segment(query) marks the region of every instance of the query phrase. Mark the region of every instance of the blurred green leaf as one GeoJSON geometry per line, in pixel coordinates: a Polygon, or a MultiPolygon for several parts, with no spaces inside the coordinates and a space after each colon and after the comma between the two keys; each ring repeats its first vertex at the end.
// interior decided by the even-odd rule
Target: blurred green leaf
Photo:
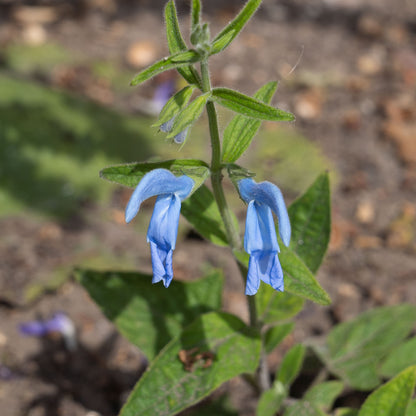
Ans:
{"type": "Polygon", "coordinates": [[[221,305],[223,279],[221,273],[217,271],[213,272],[203,279],[190,282],[182,282],[174,280],[168,290],[161,285],[152,285],[152,276],[138,273],[120,272],[103,272],[85,269],[78,269],[75,274],[76,278],[86,289],[109,320],[113,321],[122,334],[131,342],[140,348],[151,361],[158,353],[171,339],[179,334],[183,327],[192,322],[199,314],[219,309],[221,305]]]}
{"type": "Polygon", "coordinates": [[[248,117],[261,120],[280,121],[292,121],[296,118],[292,114],[268,105],[261,101],[236,91],[226,88],[214,88],[212,91],[212,99],[221,105],[238,113],[248,117]]]}
{"type": "MultiPolygon", "coordinates": [[[[170,0],[166,5],[165,10],[165,15],[166,29],[167,39],[169,50],[171,54],[176,54],[187,50],[186,44],[181,34],[174,1],[170,0]]],[[[183,77],[188,83],[197,85],[199,88],[201,85],[200,78],[198,74],[195,69],[191,66],[186,66],[182,67],[178,67],[177,70],[183,77]]]]}
{"type": "Polygon", "coordinates": [[[416,400],[412,400],[409,404],[405,414],[405,416],[416,416],[416,400]]]}
{"type": "Polygon", "coordinates": [[[281,250],[279,254],[279,258],[285,275],[285,290],[291,293],[313,301],[316,303],[323,305],[329,305],[331,302],[329,296],[321,286],[307,267],[298,255],[282,244],[280,244],[281,250]]]}
{"type": "Polygon", "coordinates": [[[195,229],[199,234],[216,245],[224,246],[228,246],[228,243],[225,230],[220,213],[212,193],[205,185],[202,185],[193,195],[182,202],[181,213],[195,229]]]}
{"type": "Polygon", "coordinates": [[[322,173],[315,181],[304,194],[293,203],[288,209],[292,227],[292,234],[290,248],[299,255],[311,271],[315,273],[318,269],[322,261],[328,246],[330,236],[331,222],[330,193],[328,173],[322,173]]]}
{"type": "Polygon", "coordinates": [[[344,386],[342,382],[333,380],[335,381],[329,381],[323,382],[312,387],[308,390],[304,396],[304,399],[312,403],[322,410],[327,412],[331,408],[335,400],[339,395],[342,391],[344,386]]]}
{"type": "Polygon", "coordinates": [[[107,180],[129,187],[136,187],[145,174],[155,169],[163,168],[169,170],[177,176],[186,175],[193,179],[195,183],[192,193],[194,192],[200,187],[210,174],[209,168],[205,162],[193,159],[176,159],[159,162],[148,162],[125,164],[108,167],[100,171],[100,177],[107,180]]]}
{"type": "Polygon", "coordinates": [[[193,50],[186,50],[188,51],[179,52],[175,54],[165,58],[159,61],[145,69],[135,76],[131,82],[131,85],[134,86],[138,85],[159,74],[165,71],[176,68],[181,67],[197,62],[201,60],[201,55],[197,51],[193,50]]]}
{"type": "Polygon", "coordinates": [[[322,411],[314,404],[308,401],[306,401],[302,400],[288,407],[284,413],[284,416],[326,416],[326,414],[322,411]]]}
{"type": "Polygon", "coordinates": [[[137,383],[121,411],[120,416],[165,416],[174,415],[205,397],[227,380],[243,373],[253,373],[257,368],[260,356],[261,345],[259,332],[247,326],[235,316],[224,313],[208,313],[199,317],[183,331],[179,337],[171,341],[160,353],[137,383]],[[183,363],[179,358],[179,354],[186,357],[187,363],[183,363]]]}
{"type": "MultiPolygon", "coordinates": [[[[249,146],[251,142],[261,125],[261,121],[241,115],[236,115],[227,126],[224,132],[223,138],[222,159],[223,163],[228,163],[235,162],[245,151],[249,146]]],[[[269,82],[258,90],[254,96],[254,98],[263,102],[269,104],[277,88],[277,82],[269,82]]]]}
{"type": "Polygon", "coordinates": [[[260,398],[258,404],[256,411],[256,416],[274,416],[280,408],[284,400],[287,396],[287,391],[284,385],[280,381],[276,380],[273,384],[271,388],[263,393],[260,398]]]}
{"type": "Polygon", "coordinates": [[[218,53],[227,47],[240,32],[243,28],[247,22],[252,16],[255,12],[261,3],[261,0],[249,0],[244,7],[236,17],[236,18],[227,25],[214,39],[212,45],[211,54],[215,54],[218,53]]]}
{"type": "Polygon", "coordinates": [[[161,111],[158,119],[154,126],[159,126],[169,121],[181,111],[188,103],[190,99],[195,88],[194,86],[186,86],[169,99],[161,111]]]}
{"type": "Polygon", "coordinates": [[[414,337],[409,340],[401,344],[392,351],[391,351],[382,364],[380,371],[381,376],[385,377],[390,378],[394,376],[406,368],[412,365],[416,365],[416,337],[414,337]]]}
{"type": "Polygon", "coordinates": [[[264,344],[266,353],[269,353],[281,343],[285,337],[291,333],[294,327],[294,323],[290,322],[289,323],[278,325],[268,329],[264,336],[264,344]]]}
{"type": "Polygon", "coordinates": [[[336,409],[335,414],[335,416],[358,416],[359,409],[358,411],[358,409],[343,407],[345,408],[340,408],[336,409]]]}
{"type": "Polygon", "coordinates": [[[297,344],[290,349],[286,354],[283,359],[278,370],[277,374],[277,378],[287,389],[290,386],[299,374],[301,370],[303,364],[304,356],[306,351],[306,347],[301,344],[297,344]]]}
{"type": "Polygon", "coordinates": [[[172,130],[168,133],[167,138],[172,138],[183,131],[188,127],[194,123],[201,115],[207,101],[210,97],[210,93],[206,93],[201,95],[196,98],[186,107],[179,112],[176,116],[173,125],[172,130]]]}
{"type": "Polygon", "coordinates": [[[412,366],[401,373],[387,383],[380,387],[367,398],[360,410],[358,416],[406,416],[406,409],[411,400],[414,391],[416,376],[416,366],[412,366]]]}
{"type": "Polygon", "coordinates": [[[381,358],[385,356],[404,339],[408,336],[416,321],[416,307],[408,304],[379,308],[363,313],[354,320],[337,325],[330,333],[327,338],[327,345],[324,347],[312,346],[331,372],[339,377],[351,386],[360,390],[369,390],[377,386],[380,382],[377,370],[381,358]]]}
{"type": "Polygon", "coordinates": [[[200,0],[192,0],[191,3],[191,29],[193,32],[197,26],[198,28],[199,22],[200,24],[201,5],[200,0]]]}

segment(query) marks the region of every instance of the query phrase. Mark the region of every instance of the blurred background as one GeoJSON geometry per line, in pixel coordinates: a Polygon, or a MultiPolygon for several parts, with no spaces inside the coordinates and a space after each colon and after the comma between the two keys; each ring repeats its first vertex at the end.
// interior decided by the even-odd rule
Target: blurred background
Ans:
{"type": "MultiPolygon", "coordinates": [[[[111,164],[161,158],[209,157],[207,119],[202,117],[181,149],[151,127],[160,108],[159,89],[179,90],[184,84],[174,73],[164,73],[139,88],[128,87],[133,74],[168,54],[163,25],[163,0],[0,0],[0,399],[2,416],[115,415],[147,363],[139,351],[120,337],[71,274],[75,265],[103,269],[151,271],[150,254],[145,238],[153,202],[146,203],[142,212],[129,227],[124,224],[124,208],[132,191],[100,180],[99,170],[111,164]],[[64,329],[50,332],[37,328],[35,322],[54,320],[57,313],[66,317],[64,329]]],[[[278,183],[290,203],[324,170],[330,171],[333,194],[332,238],[328,255],[317,279],[330,294],[334,304],[326,308],[309,303],[297,319],[296,330],[285,340],[285,348],[309,337],[324,334],[335,324],[376,306],[416,300],[416,102],[416,2],[411,0],[264,0],[262,7],[235,42],[211,62],[213,85],[231,87],[250,95],[270,79],[280,81],[273,104],[297,115],[296,123],[266,123],[241,163],[262,178],[278,183]]],[[[225,308],[246,318],[244,288],[228,252],[202,242],[183,219],[174,260],[176,278],[195,279],[214,266],[226,268],[225,308]]],[[[202,9],[214,35],[235,15],[244,2],[208,0],[202,9]]],[[[251,391],[237,380],[222,389],[231,391],[230,407],[223,415],[252,415],[251,391]]],[[[185,35],[189,30],[189,1],[177,0],[179,18],[185,35]]],[[[231,184],[225,182],[230,202],[243,222],[245,207],[236,196],[231,184]]],[[[220,121],[223,129],[232,115],[220,109],[220,121]]],[[[279,351],[270,357],[271,368],[280,360],[279,351]]]]}

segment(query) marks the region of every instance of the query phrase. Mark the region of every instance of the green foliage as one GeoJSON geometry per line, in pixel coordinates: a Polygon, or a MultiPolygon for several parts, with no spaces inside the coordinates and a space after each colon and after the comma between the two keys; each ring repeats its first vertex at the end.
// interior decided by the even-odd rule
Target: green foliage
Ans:
{"type": "Polygon", "coordinates": [[[320,410],[318,406],[306,400],[302,400],[288,407],[284,413],[284,416],[325,416],[326,414],[320,410]]]}
{"type": "Polygon", "coordinates": [[[304,399],[315,405],[324,411],[328,411],[332,406],[335,400],[343,390],[343,383],[339,381],[327,381],[313,386],[308,390],[304,396],[304,399]]]}
{"type": "Polygon", "coordinates": [[[270,106],[259,100],[236,91],[226,88],[212,88],[212,99],[223,106],[247,117],[263,120],[276,121],[293,121],[294,117],[292,114],[270,106]]]}
{"type": "Polygon", "coordinates": [[[244,7],[236,17],[233,21],[232,21],[214,38],[211,49],[211,54],[216,54],[220,52],[228,46],[235,38],[240,32],[248,21],[253,15],[261,3],[262,0],[249,0],[244,7]]]}
{"type": "Polygon", "coordinates": [[[392,377],[399,373],[399,372],[412,365],[416,365],[416,337],[414,337],[409,340],[401,344],[393,350],[389,354],[384,361],[380,369],[380,374],[384,377],[392,377]]]}
{"type": "MultiPolygon", "coordinates": [[[[223,163],[231,163],[236,161],[247,149],[261,125],[261,121],[241,115],[236,115],[225,129],[223,137],[222,158],[223,163]]],[[[258,90],[255,94],[254,98],[263,102],[269,104],[277,88],[277,82],[269,82],[258,90]]]]}
{"type": "Polygon", "coordinates": [[[367,398],[357,416],[406,416],[406,410],[411,400],[415,388],[416,372],[416,366],[412,366],[401,373],[387,383],[380,387],[367,398]]]}
{"type": "Polygon", "coordinates": [[[191,28],[192,32],[198,27],[200,22],[201,6],[200,0],[191,0],[191,28]]]}
{"type": "Polygon", "coordinates": [[[199,234],[216,245],[225,246],[229,246],[221,216],[212,193],[205,185],[202,185],[191,197],[183,201],[181,211],[182,214],[195,229],[199,234]]]}
{"type": "Polygon", "coordinates": [[[375,387],[381,382],[377,369],[380,359],[384,357],[389,353],[406,338],[412,329],[416,320],[416,306],[404,304],[395,306],[379,308],[363,313],[354,320],[340,324],[331,331],[327,338],[327,343],[325,347],[314,346],[315,350],[331,372],[339,377],[351,386],[360,390],[369,390],[375,387]]]}
{"type": "Polygon", "coordinates": [[[203,183],[211,172],[205,162],[199,160],[189,159],[175,159],[161,162],[152,162],[134,163],[108,167],[100,171],[100,176],[104,179],[129,187],[136,187],[145,174],[152,170],[162,168],[167,169],[177,176],[186,175],[193,179],[195,183],[192,192],[195,192],[203,183]]]}
{"type": "Polygon", "coordinates": [[[288,389],[299,374],[300,373],[304,358],[306,349],[306,347],[301,344],[297,344],[290,349],[286,354],[281,363],[279,369],[277,373],[277,380],[281,382],[288,389]]]}
{"type": "Polygon", "coordinates": [[[247,326],[235,316],[229,314],[213,312],[199,316],[192,324],[185,328],[181,335],[170,342],[156,358],[134,388],[127,402],[121,411],[120,416],[152,416],[156,414],[162,416],[173,415],[205,397],[224,382],[242,373],[252,373],[256,370],[260,356],[261,343],[259,333],[254,329],[247,326]],[[185,362],[181,362],[180,356],[185,357],[185,362]]]}
{"type": "Polygon", "coordinates": [[[277,325],[268,329],[264,336],[264,345],[266,353],[269,353],[273,351],[273,349],[281,343],[285,337],[291,333],[294,327],[294,323],[290,322],[285,324],[277,325]]]}
{"type": "Polygon", "coordinates": [[[409,404],[407,410],[405,414],[405,416],[416,416],[416,400],[412,400],[409,404]]]}
{"type": "Polygon", "coordinates": [[[274,416],[281,406],[284,400],[287,396],[287,390],[283,384],[280,381],[276,380],[270,389],[265,391],[260,397],[256,411],[256,416],[274,416]]]}
{"type": "Polygon", "coordinates": [[[161,111],[158,120],[155,124],[155,126],[159,126],[169,121],[181,111],[188,103],[190,99],[195,88],[194,86],[186,86],[169,99],[161,111]]]}
{"type": "MultiPolygon", "coordinates": [[[[167,39],[169,50],[171,54],[175,54],[186,51],[187,47],[185,42],[181,34],[174,1],[170,0],[166,5],[165,10],[165,15],[166,31],[167,39]]],[[[191,84],[194,84],[200,87],[201,83],[199,75],[193,67],[190,64],[189,66],[179,67],[176,68],[179,73],[183,76],[183,78],[191,84]]]]}
{"type": "Polygon", "coordinates": [[[171,339],[179,334],[184,327],[192,322],[199,314],[219,309],[221,305],[223,279],[221,273],[214,272],[202,279],[191,282],[184,282],[174,281],[168,290],[161,285],[151,285],[152,276],[140,273],[118,272],[103,272],[85,269],[78,269],[75,274],[77,279],[87,290],[109,320],[113,321],[122,334],[131,342],[140,348],[149,359],[153,359],[159,352],[171,339]]]}
{"type": "Polygon", "coordinates": [[[150,66],[135,76],[131,82],[131,85],[134,86],[138,85],[159,74],[165,71],[189,65],[189,64],[197,62],[201,60],[201,55],[197,51],[193,50],[186,50],[188,51],[179,52],[163,59],[150,66]]]}
{"type": "Polygon", "coordinates": [[[172,138],[193,124],[201,115],[207,101],[210,97],[210,93],[206,93],[196,98],[186,107],[179,112],[175,118],[174,123],[172,129],[167,136],[168,138],[172,138]]]}
{"type": "Polygon", "coordinates": [[[327,173],[322,173],[315,181],[307,191],[289,207],[289,214],[292,226],[292,235],[290,248],[301,257],[312,272],[316,272],[323,259],[329,243],[331,225],[330,196],[329,179],[327,173]]]}

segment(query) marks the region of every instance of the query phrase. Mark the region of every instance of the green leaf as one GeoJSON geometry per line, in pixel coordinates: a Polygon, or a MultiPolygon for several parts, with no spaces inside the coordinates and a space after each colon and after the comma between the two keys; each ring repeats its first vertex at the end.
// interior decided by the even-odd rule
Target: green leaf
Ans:
{"type": "Polygon", "coordinates": [[[179,112],[175,118],[172,129],[167,136],[167,138],[172,138],[184,130],[195,122],[201,115],[207,101],[210,97],[210,93],[206,93],[201,95],[196,98],[186,107],[180,112],[179,112]]]}
{"type": "Polygon", "coordinates": [[[150,66],[135,76],[131,82],[131,86],[135,86],[144,82],[162,72],[173,69],[185,66],[199,61],[202,59],[200,54],[194,50],[186,50],[188,51],[179,52],[163,59],[150,66]]]}
{"type": "Polygon", "coordinates": [[[294,323],[290,322],[285,324],[275,326],[267,330],[264,336],[264,341],[265,349],[266,353],[269,353],[281,343],[285,337],[291,333],[294,327],[294,323]]]}
{"type": "Polygon", "coordinates": [[[186,175],[193,179],[195,183],[192,192],[196,191],[210,175],[210,171],[208,165],[204,162],[200,160],[190,159],[175,159],[161,162],[143,162],[119,165],[108,167],[100,171],[100,177],[107,180],[129,187],[136,187],[145,174],[155,169],[163,168],[169,170],[177,176],[186,175]]]}
{"type": "Polygon", "coordinates": [[[261,3],[261,0],[249,0],[244,7],[236,17],[236,18],[227,25],[214,39],[212,45],[211,54],[215,54],[220,52],[227,47],[240,32],[243,28],[247,22],[252,16],[255,12],[261,3]]]}
{"type": "Polygon", "coordinates": [[[322,305],[329,305],[331,301],[328,295],[320,285],[311,272],[299,257],[292,251],[281,243],[280,247],[281,249],[279,257],[285,276],[285,290],[291,293],[313,301],[322,305]]]}
{"type": "Polygon", "coordinates": [[[299,374],[303,363],[306,347],[301,344],[297,344],[288,351],[284,357],[277,374],[277,378],[287,389],[290,386],[299,374]]]}
{"type": "Polygon", "coordinates": [[[273,384],[271,388],[263,393],[260,398],[256,411],[256,416],[274,416],[280,408],[284,400],[287,396],[287,391],[284,385],[280,381],[276,380],[273,384]]]}
{"type": "Polygon", "coordinates": [[[201,7],[200,0],[192,0],[191,5],[191,29],[193,32],[197,26],[198,28],[200,21],[201,7]]]}
{"type": "Polygon", "coordinates": [[[138,273],[118,272],[103,272],[79,269],[75,274],[76,278],[87,290],[92,298],[99,306],[108,319],[112,321],[126,338],[141,349],[150,360],[174,337],[178,335],[184,326],[192,322],[197,315],[220,308],[221,302],[223,279],[221,273],[217,271],[213,272],[203,279],[190,282],[182,282],[174,280],[168,290],[161,285],[152,285],[152,276],[138,273]]]}
{"type": "Polygon", "coordinates": [[[179,337],[171,341],[161,352],[151,364],[134,388],[127,402],[121,411],[120,416],[165,416],[174,415],[205,397],[227,380],[243,373],[253,373],[257,368],[260,356],[261,345],[259,332],[247,326],[235,316],[224,313],[208,313],[197,318],[192,324],[187,327],[179,337]],[[188,365],[180,361],[179,354],[188,358],[188,365]]]}
{"type": "MultiPolygon", "coordinates": [[[[165,16],[167,39],[169,50],[171,54],[176,54],[187,50],[186,44],[181,34],[174,1],[170,0],[167,4],[165,8],[165,16]]],[[[201,85],[200,78],[198,74],[195,69],[191,66],[185,66],[183,67],[178,67],[177,70],[188,83],[197,85],[199,88],[201,85]]]]}
{"type": "Polygon", "coordinates": [[[416,400],[414,400],[409,403],[407,410],[405,414],[407,416],[416,416],[416,400]]]}
{"type": "Polygon", "coordinates": [[[261,101],[236,91],[226,88],[214,88],[212,91],[212,99],[214,100],[223,106],[247,117],[263,120],[278,121],[291,121],[295,119],[292,114],[265,104],[261,101]]]}
{"type": "Polygon", "coordinates": [[[195,88],[194,86],[186,86],[167,101],[167,102],[160,113],[158,120],[153,126],[159,126],[169,121],[181,111],[188,103],[190,99],[195,88]]]}
{"type": "Polygon", "coordinates": [[[305,394],[304,399],[312,403],[322,410],[327,411],[331,408],[335,400],[343,390],[343,383],[339,381],[328,381],[316,385],[309,389],[305,394]]]}
{"type": "Polygon", "coordinates": [[[416,376],[416,366],[412,366],[401,373],[387,383],[380,387],[369,396],[364,403],[358,415],[359,416],[406,416],[406,409],[411,400],[414,391],[416,376]]]}
{"type": "Polygon", "coordinates": [[[345,408],[337,408],[335,412],[335,416],[358,416],[359,409],[358,411],[358,409],[343,407],[345,408]]]}
{"type": "Polygon", "coordinates": [[[193,195],[182,202],[181,213],[195,229],[199,234],[216,245],[224,246],[228,246],[228,243],[225,230],[220,213],[212,193],[205,185],[202,185],[193,195]]]}
{"type": "Polygon", "coordinates": [[[328,246],[330,236],[331,222],[330,193],[328,173],[322,173],[315,181],[305,193],[290,206],[288,211],[292,227],[292,235],[290,247],[305,263],[311,271],[315,273],[318,269],[322,261],[328,246]]]}
{"type": "Polygon", "coordinates": [[[311,402],[302,400],[288,407],[284,413],[284,416],[325,416],[325,413],[318,408],[317,406],[312,403],[311,402]]]}
{"type": "Polygon", "coordinates": [[[327,366],[329,370],[354,388],[362,390],[370,390],[377,386],[380,382],[377,370],[380,360],[405,339],[411,331],[416,320],[416,307],[408,304],[379,308],[363,313],[354,320],[337,325],[330,333],[327,338],[327,345],[323,347],[313,346],[314,350],[327,366]]]}
{"type": "MultiPolygon", "coordinates": [[[[235,162],[245,151],[249,146],[251,142],[261,125],[261,121],[241,115],[236,115],[227,126],[224,132],[223,138],[222,161],[225,163],[235,162]]],[[[269,104],[277,88],[277,82],[269,82],[258,90],[254,96],[254,98],[263,102],[269,104]]]]}
{"type": "Polygon", "coordinates": [[[414,337],[400,345],[391,352],[384,361],[380,369],[380,373],[383,377],[390,378],[394,376],[406,368],[412,365],[416,365],[416,337],[414,337]]]}

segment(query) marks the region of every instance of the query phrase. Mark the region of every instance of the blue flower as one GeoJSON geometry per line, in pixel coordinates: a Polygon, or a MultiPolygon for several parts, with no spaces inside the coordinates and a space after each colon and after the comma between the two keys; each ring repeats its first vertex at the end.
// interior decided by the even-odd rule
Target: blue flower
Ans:
{"type": "Polygon", "coordinates": [[[283,273],[278,256],[280,250],[277,240],[272,211],[275,213],[278,219],[279,231],[280,236],[284,244],[288,247],[290,240],[291,230],[289,218],[282,194],[278,187],[269,182],[265,182],[257,183],[250,178],[245,178],[238,182],[239,191],[242,198],[248,204],[244,242],[244,247],[246,251],[250,256],[246,287],[246,295],[253,295],[257,292],[261,280],[270,285],[275,289],[280,291],[284,291],[283,273]]]}
{"type": "MultiPolygon", "coordinates": [[[[175,143],[180,144],[182,144],[185,140],[188,134],[189,128],[188,126],[187,128],[176,135],[175,135],[173,139],[175,143]]],[[[160,126],[160,130],[165,133],[169,133],[172,130],[176,115],[172,118],[160,126]]]]}
{"type": "Polygon", "coordinates": [[[165,287],[168,287],[173,277],[172,262],[172,253],[175,248],[181,205],[181,201],[189,195],[194,185],[194,181],[189,177],[185,175],[177,177],[168,170],[164,169],[155,169],[144,176],[133,193],[126,207],[125,218],[127,223],[131,221],[137,214],[141,204],[145,199],[158,195],[150,222],[147,234],[147,240],[150,244],[153,270],[153,278],[152,282],[156,283],[162,280],[165,287]]]}

